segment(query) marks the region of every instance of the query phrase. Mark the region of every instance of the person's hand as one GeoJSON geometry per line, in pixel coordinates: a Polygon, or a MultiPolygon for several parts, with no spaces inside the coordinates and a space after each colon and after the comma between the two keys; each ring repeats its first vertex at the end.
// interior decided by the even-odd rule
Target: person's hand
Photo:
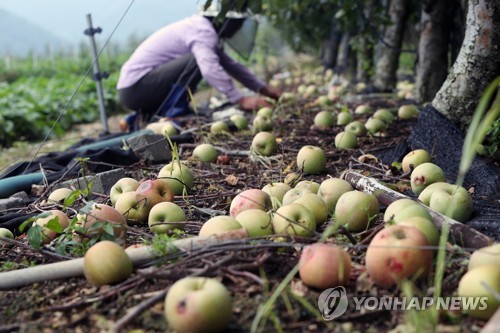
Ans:
{"type": "Polygon", "coordinates": [[[282,93],[281,89],[277,87],[273,87],[269,85],[267,85],[260,89],[259,93],[266,96],[276,100],[280,97],[282,93]]]}
{"type": "Polygon", "coordinates": [[[248,96],[246,97],[242,97],[238,102],[238,104],[243,110],[248,111],[253,111],[259,109],[263,107],[271,107],[271,104],[264,98],[266,97],[258,96],[248,96]]]}

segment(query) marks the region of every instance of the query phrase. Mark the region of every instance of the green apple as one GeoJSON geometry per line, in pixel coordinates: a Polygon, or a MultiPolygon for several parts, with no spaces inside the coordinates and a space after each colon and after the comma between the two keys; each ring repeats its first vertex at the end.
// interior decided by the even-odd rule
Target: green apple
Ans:
{"type": "Polygon", "coordinates": [[[83,269],[84,275],[88,282],[96,287],[117,283],[127,279],[133,273],[133,263],[124,248],[114,242],[105,240],[95,244],[85,253],[83,265],[83,269]]]}
{"type": "Polygon", "coordinates": [[[325,171],[326,165],[326,157],[324,152],[322,148],[315,146],[307,145],[302,147],[299,151],[297,155],[297,165],[304,173],[309,174],[319,174],[325,171]]]}
{"type": "Polygon", "coordinates": [[[258,189],[248,189],[240,193],[233,198],[230,205],[230,216],[235,217],[240,213],[248,209],[259,209],[265,211],[267,211],[272,208],[272,201],[270,195],[262,190],[258,189]]]}
{"type": "Polygon", "coordinates": [[[431,246],[437,247],[439,244],[440,234],[438,229],[434,223],[430,220],[422,217],[417,216],[415,217],[411,217],[397,222],[397,225],[401,225],[410,227],[414,227],[421,231],[427,238],[431,246]]]}
{"type": "Polygon", "coordinates": [[[337,125],[344,126],[348,124],[353,120],[353,116],[351,113],[347,112],[340,112],[337,116],[337,125]]]}
{"type": "Polygon", "coordinates": [[[266,131],[272,131],[273,127],[272,118],[261,115],[256,115],[253,120],[252,125],[252,130],[254,134],[259,132],[266,131]]]}
{"type": "Polygon", "coordinates": [[[360,191],[354,190],[342,194],[338,200],[334,212],[336,225],[340,226],[344,226],[350,231],[359,232],[367,229],[376,218],[379,212],[379,203],[375,196],[360,191]]]}
{"type": "Polygon", "coordinates": [[[493,264],[499,266],[500,266],[500,243],[496,243],[496,244],[480,248],[474,251],[470,257],[468,266],[468,270],[471,270],[475,268],[480,266],[493,264]]]}
{"type": "Polygon", "coordinates": [[[419,200],[433,209],[451,218],[460,222],[464,222],[468,221],[472,213],[473,208],[473,204],[471,195],[464,187],[442,182],[443,183],[435,183],[430,185],[420,193],[419,200]]]}
{"type": "Polygon", "coordinates": [[[165,298],[164,307],[165,316],[170,329],[178,333],[216,333],[224,331],[230,322],[232,315],[232,304],[230,294],[224,285],[216,279],[203,277],[185,277],[175,282],[169,289],[165,298]]]}
{"type": "Polygon", "coordinates": [[[374,118],[370,117],[365,123],[365,127],[369,133],[374,134],[376,134],[385,131],[387,128],[387,124],[381,120],[379,119],[374,118]]]}
{"type": "Polygon", "coordinates": [[[261,115],[266,117],[268,118],[272,118],[273,114],[273,110],[269,107],[262,107],[257,111],[257,115],[261,115]]]}
{"type": "Polygon", "coordinates": [[[293,103],[296,101],[296,97],[294,93],[290,92],[283,92],[280,97],[279,100],[280,103],[293,103]]]}
{"type": "Polygon", "coordinates": [[[391,204],[390,203],[387,207],[384,213],[383,221],[387,223],[392,222],[397,213],[410,206],[417,205],[418,205],[418,202],[414,200],[405,198],[404,198],[393,201],[391,204]]]}
{"type": "Polygon", "coordinates": [[[473,309],[467,309],[466,312],[471,316],[485,320],[489,320],[500,306],[500,300],[497,298],[500,293],[500,265],[492,264],[488,265],[483,265],[468,271],[460,280],[458,288],[458,293],[459,297],[483,297],[487,298],[479,303],[477,308],[473,309]]]}
{"type": "Polygon", "coordinates": [[[335,117],[332,112],[328,111],[319,111],[314,118],[314,124],[320,129],[321,129],[325,130],[333,127],[335,123],[335,117]]]}
{"type": "Polygon", "coordinates": [[[431,162],[431,156],[429,152],[424,149],[418,149],[410,152],[402,158],[402,168],[404,173],[407,174],[411,173],[411,171],[419,165],[423,164],[424,163],[431,162]]]}
{"type": "Polygon", "coordinates": [[[205,238],[214,235],[222,234],[228,231],[241,229],[243,228],[235,218],[230,216],[225,216],[221,215],[219,216],[215,216],[206,221],[202,226],[199,232],[199,236],[205,238]]]}
{"type": "Polygon", "coordinates": [[[248,121],[246,117],[244,115],[240,114],[235,114],[231,116],[230,119],[234,124],[238,130],[244,130],[248,129],[248,121]]]}
{"type": "Polygon", "coordinates": [[[297,183],[294,188],[307,188],[313,193],[317,194],[320,184],[314,181],[310,180],[302,180],[297,183]]]}
{"type": "Polygon", "coordinates": [[[417,118],[419,114],[419,112],[418,108],[414,105],[410,104],[411,105],[402,105],[398,110],[398,115],[399,119],[406,120],[417,118]]]}
{"type": "Polygon", "coordinates": [[[70,221],[68,216],[63,212],[59,210],[49,210],[38,215],[38,217],[34,220],[33,224],[41,227],[41,238],[43,244],[48,244],[60,234],[48,226],[51,221],[57,221],[62,229],[63,230],[69,226],[70,221]]]}
{"type": "Polygon", "coordinates": [[[275,212],[272,219],[272,223],[275,234],[286,234],[304,237],[311,237],[315,235],[316,223],[314,215],[307,208],[300,204],[292,203],[281,207],[275,212]]]}
{"type": "Polygon", "coordinates": [[[111,187],[110,192],[110,200],[113,206],[116,202],[118,198],[122,193],[135,191],[139,186],[141,184],[136,179],[128,177],[125,177],[120,179],[111,187]]]}
{"type": "Polygon", "coordinates": [[[169,136],[168,137],[179,134],[177,129],[171,121],[166,121],[168,122],[164,122],[164,124],[161,129],[161,135],[162,133],[165,137],[169,136]]]}
{"type": "Polygon", "coordinates": [[[161,202],[152,207],[149,214],[148,219],[148,225],[151,231],[156,234],[161,234],[168,233],[176,229],[180,230],[184,229],[184,223],[187,219],[185,214],[181,207],[176,204],[172,202],[161,202]],[[184,222],[182,223],[173,223],[175,222],[184,222]]]}
{"type": "Polygon", "coordinates": [[[372,111],[372,109],[369,105],[365,104],[360,104],[362,105],[358,105],[355,110],[354,113],[358,115],[363,115],[370,114],[372,111]]]}
{"type": "Polygon", "coordinates": [[[134,191],[135,192],[126,192],[119,196],[115,205],[115,209],[121,214],[125,217],[130,224],[140,224],[147,223],[149,213],[152,207],[151,201],[143,194],[138,193],[134,191]]]}
{"type": "Polygon", "coordinates": [[[351,132],[355,134],[357,136],[362,136],[366,134],[368,132],[367,131],[364,124],[362,122],[355,120],[357,121],[352,121],[345,126],[344,130],[347,132],[351,132]]]}
{"type": "Polygon", "coordinates": [[[229,127],[227,123],[223,121],[217,121],[213,123],[212,123],[210,127],[210,133],[215,134],[220,134],[229,132],[229,127]]]}
{"type": "Polygon", "coordinates": [[[341,247],[332,244],[316,243],[306,247],[301,254],[299,262],[299,275],[302,281],[305,285],[323,290],[348,283],[351,269],[351,259],[348,253],[344,251],[341,247]]]}
{"type": "Polygon", "coordinates": [[[333,104],[332,100],[326,95],[321,95],[320,97],[319,95],[315,102],[319,105],[325,107],[329,106],[333,104]]]}
{"type": "Polygon", "coordinates": [[[403,208],[394,214],[393,220],[396,224],[406,219],[414,217],[420,217],[428,220],[431,221],[433,220],[427,208],[419,204],[415,204],[417,205],[412,205],[403,208]]]}
{"type": "Polygon", "coordinates": [[[165,182],[170,188],[175,195],[182,195],[185,186],[188,191],[193,187],[194,183],[194,177],[193,173],[190,168],[186,165],[178,161],[173,161],[164,166],[158,173],[158,178],[165,182]]]}
{"type": "Polygon", "coordinates": [[[313,96],[317,94],[318,93],[318,89],[316,85],[311,85],[313,84],[309,85],[308,85],[305,90],[303,95],[304,95],[305,98],[308,98],[313,96]]]}
{"type": "Polygon", "coordinates": [[[270,196],[275,198],[281,203],[286,192],[287,192],[292,189],[290,185],[280,182],[273,182],[275,183],[270,183],[265,185],[262,189],[265,192],[270,195],[270,196]]]}
{"type": "Polygon", "coordinates": [[[417,228],[400,225],[393,225],[379,231],[371,241],[366,252],[365,263],[368,274],[375,284],[384,288],[389,288],[397,284],[406,279],[412,279],[421,278],[427,276],[431,269],[433,258],[433,252],[429,248],[429,242],[426,236],[417,228]]]}
{"type": "Polygon", "coordinates": [[[324,200],[314,193],[305,193],[298,197],[293,203],[301,204],[312,212],[315,218],[317,228],[318,227],[325,223],[328,217],[328,208],[324,200]]]}
{"type": "Polygon", "coordinates": [[[0,228],[0,237],[8,238],[13,239],[14,239],[14,235],[9,229],[5,228],[0,228]]]}
{"type": "Polygon", "coordinates": [[[418,165],[412,172],[410,178],[412,191],[417,195],[418,195],[428,186],[433,183],[440,182],[444,182],[446,179],[444,172],[440,167],[432,163],[429,162],[418,165]]]}
{"type": "Polygon", "coordinates": [[[53,203],[63,204],[65,199],[73,193],[73,190],[72,190],[68,188],[58,188],[50,193],[47,200],[48,202],[53,203]]]}
{"type": "Polygon", "coordinates": [[[335,145],[337,149],[353,149],[358,147],[357,135],[352,132],[348,131],[343,131],[338,133],[335,137],[335,145]]]}
{"type": "Polygon", "coordinates": [[[282,203],[283,205],[287,205],[292,203],[296,201],[299,197],[307,193],[312,193],[311,189],[310,189],[306,187],[301,187],[303,188],[293,188],[286,192],[284,196],[283,195],[282,203]]]}
{"type": "Polygon", "coordinates": [[[214,146],[208,143],[203,143],[205,144],[200,144],[196,146],[192,153],[192,156],[196,159],[203,162],[211,163],[216,162],[218,153],[214,146]]]}
{"type": "Polygon", "coordinates": [[[387,124],[390,124],[395,118],[395,117],[389,109],[378,109],[372,116],[373,118],[381,120],[387,124]]]}
{"type": "Polygon", "coordinates": [[[342,194],[353,190],[352,185],[348,182],[342,179],[338,178],[328,178],[321,183],[317,193],[319,197],[320,197],[324,200],[326,204],[328,209],[329,215],[333,214],[338,200],[342,194]]]}
{"type": "Polygon", "coordinates": [[[153,180],[147,180],[141,183],[135,192],[144,195],[147,199],[151,207],[161,202],[169,202],[173,201],[174,196],[173,192],[167,183],[160,179],[153,180]]]}
{"type": "Polygon", "coordinates": [[[249,237],[258,237],[270,235],[274,233],[272,226],[271,219],[270,215],[264,211],[257,209],[249,209],[242,212],[236,216],[236,219],[240,225],[246,229],[249,237]]]}
{"type": "Polygon", "coordinates": [[[251,145],[251,151],[263,156],[271,156],[276,152],[277,148],[277,144],[275,136],[269,132],[260,132],[254,135],[251,145]]]}

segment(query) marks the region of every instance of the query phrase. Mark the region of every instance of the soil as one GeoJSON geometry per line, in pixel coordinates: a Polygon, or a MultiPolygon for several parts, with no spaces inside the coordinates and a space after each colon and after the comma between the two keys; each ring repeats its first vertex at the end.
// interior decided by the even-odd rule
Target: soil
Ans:
{"type": "MultiPolygon", "coordinates": [[[[221,281],[230,291],[233,302],[233,318],[225,332],[249,332],[257,313],[297,263],[303,247],[318,240],[326,226],[322,226],[312,238],[286,238],[281,244],[272,239],[252,240],[236,240],[229,244],[164,257],[139,268],[125,281],[112,286],[92,287],[83,276],[54,281],[46,281],[10,290],[0,291],[0,332],[169,332],[163,312],[163,301],[168,288],[178,279],[191,275],[212,277],[221,281]]],[[[360,136],[358,149],[340,151],[334,147],[334,136],[344,127],[336,126],[328,130],[320,130],[312,126],[314,115],[322,109],[310,99],[301,99],[299,103],[281,107],[276,110],[273,131],[279,142],[279,152],[270,158],[242,156],[238,151],[248,150],[253,136],[249,130],[220,135],[197,133],[197,142],[207,141],[229,153],[220,155],[217,163],[200,163],[190,157],[195,144],[183,144],[178,146],[180,156],[192,169],[196,175],[194,187],[186,197],[176,197],[174,202],[183,208],[189,222],[180,238],[196,236],[201,226],[212,215],[228,214],[231,199],[241,190],[262,187],[271,182],[282,181],[289,172],[301,172],[295,164],[296,154],[302,146],[310,144],[323,148],[327,157],[327,171],[319,175],[302,174],[302,179],[321,182],[328,177],[339,177],[347,170],[355,171],[378,180],[402,193],[409,193],[409,177],[393,166],[384,164],[374,156],[380,151],[394,146],[406,140],[415,122],[396,120],[383,136],[360,136]]],[[[303,332],[412,331],[411,325],[424,325],[414,331],[425,331],[430,318],[425,311],[411,312],[380,310],[357,312],[351,301],[345,314],[334,321],[324,321],[316,303],[322,290],[306,287],[296,275],[277,298],[262,328],[262,332],[303,332]]],[[[361,233],[338,232],[327,241],[343,246],[351,256],[353,267],[346,287],[348,296],[403,296],[400,288],[382,289],[373,284],[365,272],[364,259],[367,246],[374,235],[382,226],[383,208],[373,227],[361,233]]],[[[42,251],[33,250],[24,234],[13,241],[0,246],[0,269],[4,271],[67,260],[68,256],[57,254],[53,246],[45,246],[42,251]]],[[[466,270],[469,254],[458,246],[449,243],[446,253],[446,263],[442,294],[449,296],[456,292],[459,280],[466,270]]],[[[477,331],[486,323],[452,311],[440,312],[438,331],[477,331]]],[[[129,227],[127,235],[127,244],[150,242],[154,239],[146,225],[129,227]]],[[[135,179],[155,178],[162,165],[144,165],[126,170],[135,179]]],[[[366,101],[374,108],[387,107],[395,109],[401,104],[400,100],[388,98],[371,98],[348,104],[351,111],[360,103],[366,101]]],[[[417,282],[414,293],[418,295],[432,295],[434,274],[417,282]]],[[[84,203],[78,200],[68,213],[71,217],[84,203]]],[[[103,193],[94,200],[109,204],[108,193],[103,193]]],[[[193,119],[180,123],[186,128],[195,126],[197,121],[193,119]]],[[[164,247],[156,240],[152,245],[157,250],[164,247]]],[[[42,209],[41,203],[25,210],[42,209]]]]}

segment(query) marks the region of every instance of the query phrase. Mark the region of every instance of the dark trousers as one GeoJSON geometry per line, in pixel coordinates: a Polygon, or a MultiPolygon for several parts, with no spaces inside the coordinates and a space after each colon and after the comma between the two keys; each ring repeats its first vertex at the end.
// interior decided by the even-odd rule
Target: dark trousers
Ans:
{"type": "MultiPolygon", "coordinates": [[[[192,54],[188,54],[164,64],[151,71],[132,86],[119,90],[119,94],[120,102],[127,108],[138,112],[140,117],[147,122],[152,116],[164,114],[169,110],[159,110],[167,104],[171,104],[174,93],[173,89],[177,87],[176,96],[180,99],[190,99],[186,89],[183,89],[183,93],[179,94],[179,88],[189,87],[193,94],[202,78],[201,73],[192,54]]],[[[186,100],[181,100],[173,102],[185,103],[187,106],[186,100]]]]}

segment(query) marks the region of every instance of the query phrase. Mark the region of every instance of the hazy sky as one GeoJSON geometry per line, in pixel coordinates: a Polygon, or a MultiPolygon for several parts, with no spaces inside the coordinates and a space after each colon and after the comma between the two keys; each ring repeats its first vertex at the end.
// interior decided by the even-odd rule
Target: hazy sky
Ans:
{"type": "Polygon", "coordinates": [[[120,19],[125,13],[130,4],[132,4],[129,10],[113,35],[112,40],[121,41],[132,33],[141,36],[146,35],[166,24],[196,13],[200,4],[204,4],[206,0],[91,0],[0,0],[0,8],[10,12],[40,26],[67,41],[77,41],[88,38],[82,33],[87,27],[86,14],[91,14],[94,27],[100,27],[104,30],[98,38],[107,38],[117,25],[120,19]]]}

